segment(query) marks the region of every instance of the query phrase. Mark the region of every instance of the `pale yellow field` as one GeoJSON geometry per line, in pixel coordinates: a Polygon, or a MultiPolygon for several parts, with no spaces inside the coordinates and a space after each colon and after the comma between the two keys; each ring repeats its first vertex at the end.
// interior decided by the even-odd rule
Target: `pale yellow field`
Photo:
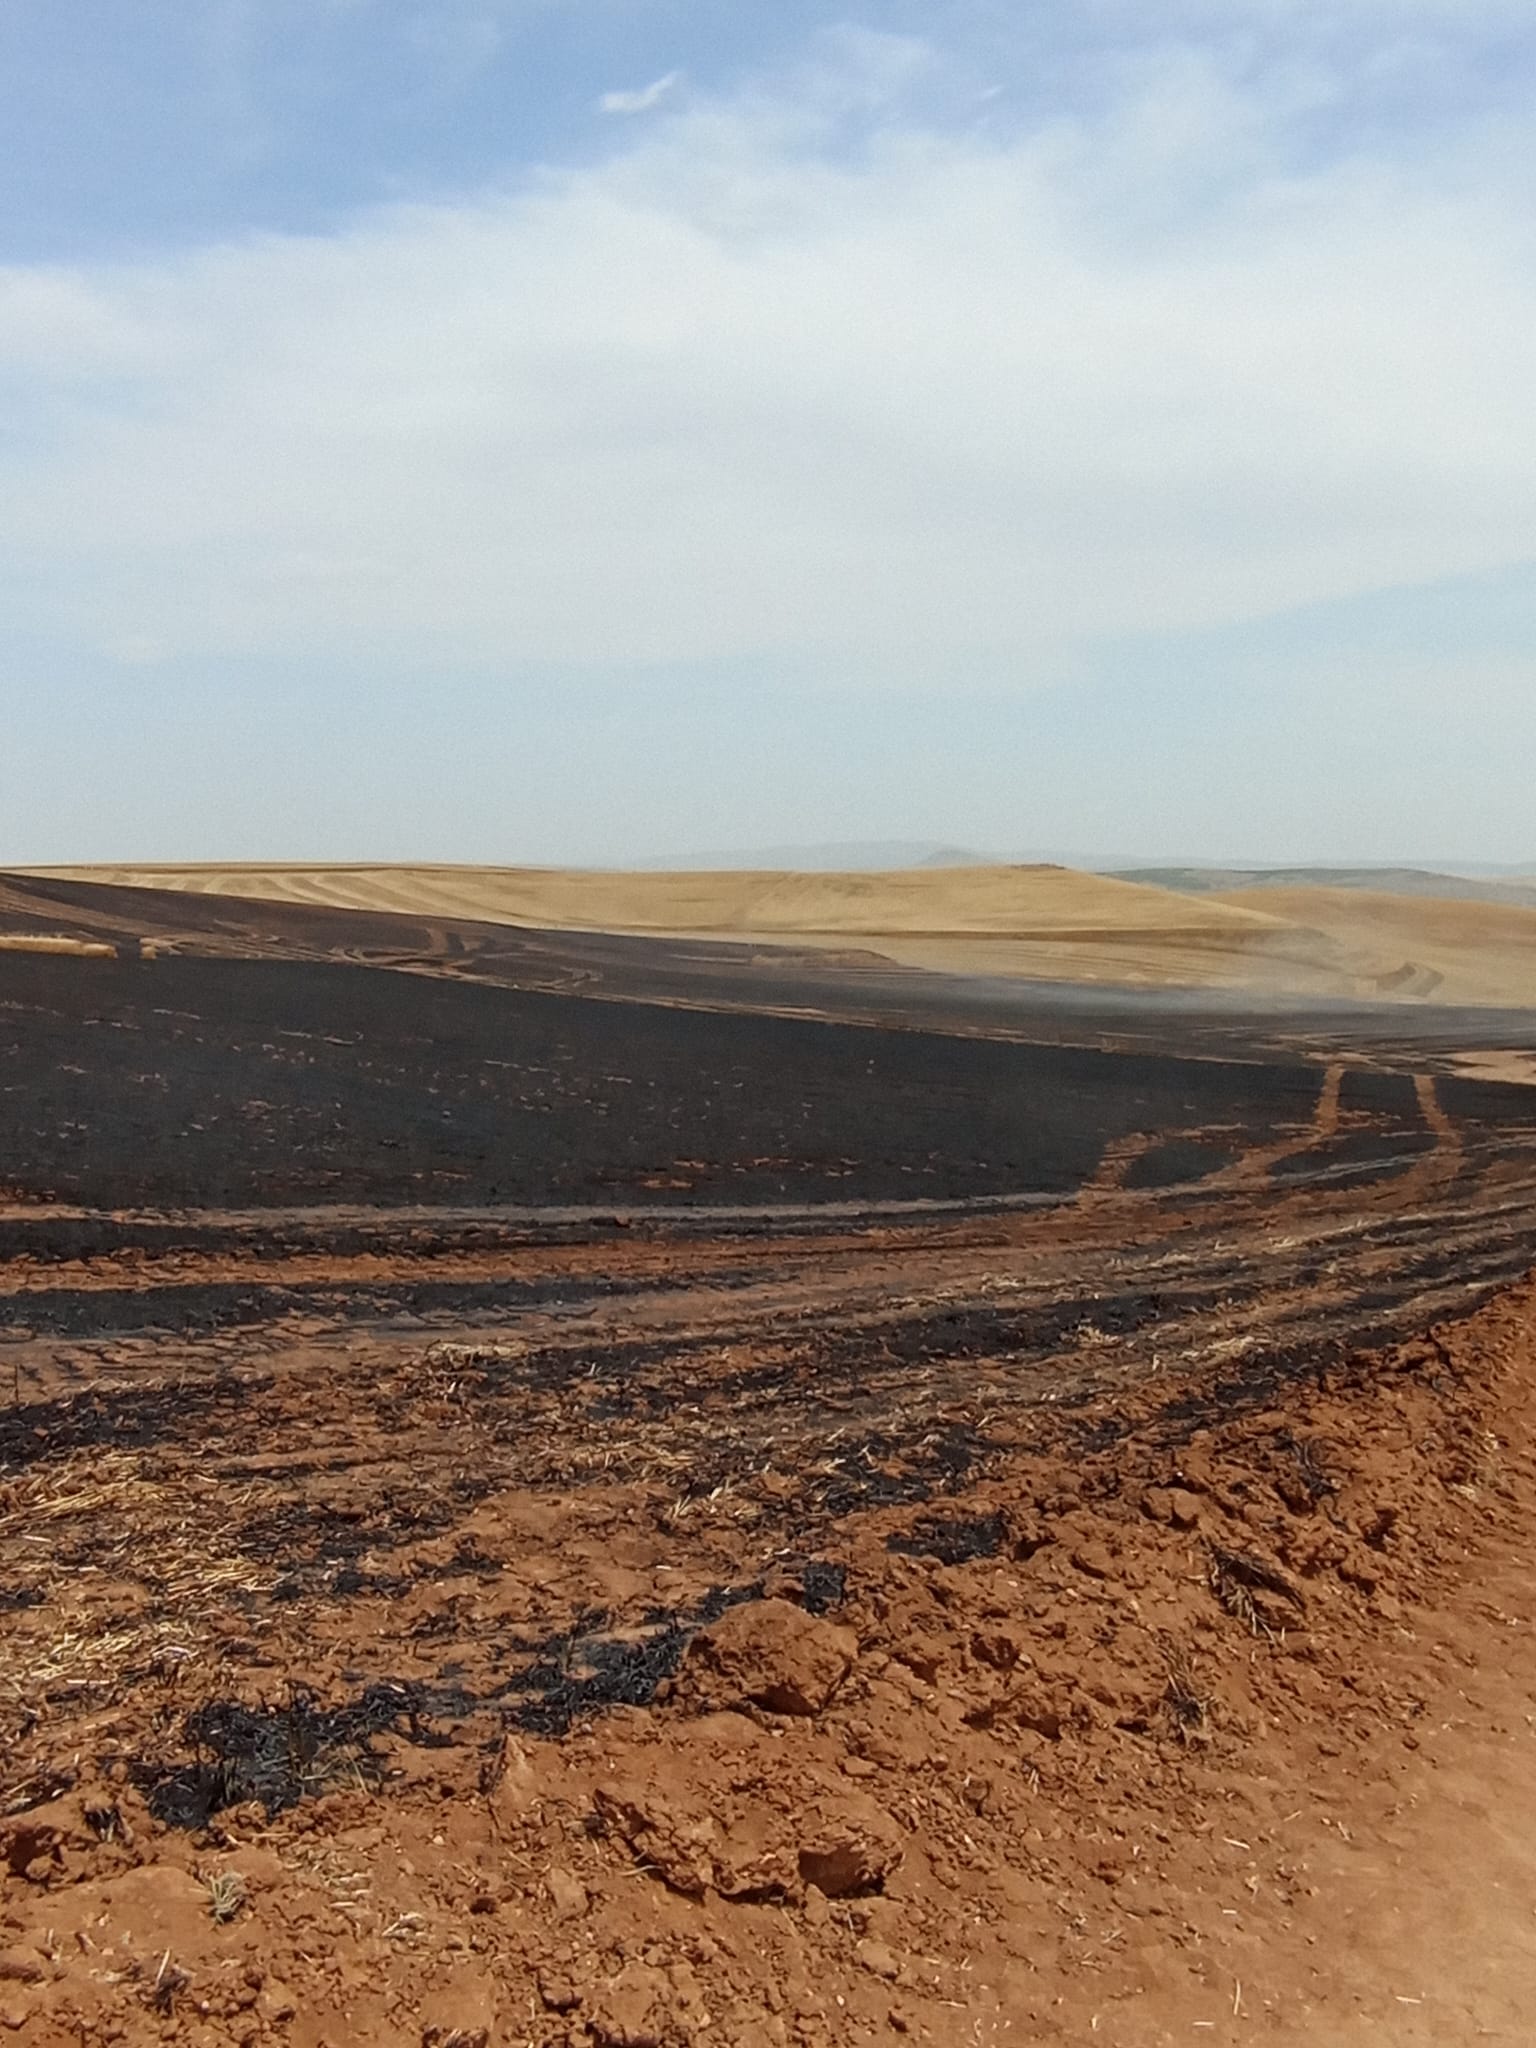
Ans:
{"type": "Polygon", "coordinates": [[[1312,888],[1272,888],[1228,894],[1218,899],[1235,909],[1262,907],[1290,923],[1305,947],[1309,933],[1324,940],[1344,973],[1393,994],[1392,979],[1402,976],[1406,986],[1395,992],[1459,1004],[1536,1005],[1536,908],[1348,889],[1312,888]]]}
{"type": "Polygon", "coordinates": [[[115,949],[107,943],[84,940],[66,935],[0,932],[0,952],[10,952],[97,958],[115,958],[115,949]]]}
{"type": "Polygon", "coordinates": [[[446,917],[467,917],[527,927],[633,933],[825,936],[985,934],[1009,938],[1153,932],[1197,936],[1271,929],[1278,921],[1267,912],[1057,867],[992,866],[879,872],[691,871],[663,872],[452,866],[270,864],[109,866],[23,870],[28,873],[279,901],[446,917]]]}
{"type": "Polygon", "coordinates": [[[298,864],[157,865],[38,869],[26,872],[127,885],[406,914],[425,921],[469,919],[524,927],[727,940],[874,952],[896,962],[932,970],[1123,986],[1244,988],[1275,995],[1345,995],[1536,1007],[1536,909],[1314,887],[1193,895],[1054,866],[910,869],[874,873],[746,871],[646,872],[432,865],[298,864]]]}

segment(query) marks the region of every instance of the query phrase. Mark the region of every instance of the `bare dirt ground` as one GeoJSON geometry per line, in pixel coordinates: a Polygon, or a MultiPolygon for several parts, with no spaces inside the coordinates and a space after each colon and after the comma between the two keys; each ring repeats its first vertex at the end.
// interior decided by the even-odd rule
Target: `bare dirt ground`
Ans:
{"type": "Polygon", "coordinates": [[[293,926],[276,962],[228,928],[200,943],[247,957],[140,961],[9,955],[0,986],[0,1393],[0,2027],[41,2048],[147,2041],[569,2048],[840,2043],[1527,2043],[1536,1984],[1536,1671],[1526,1564],[1536,1509],[1536,1096],[1456,1076],[1447,1019],[1417,1047],[1360,1015],[1312,1018],[1289,1047],[1276,1020],[1042,1014],[1032,1041],[811,1024],[618,1002],[619,955],[594,954],[599,1000],[326,964],[319,930],[293,926]]]}

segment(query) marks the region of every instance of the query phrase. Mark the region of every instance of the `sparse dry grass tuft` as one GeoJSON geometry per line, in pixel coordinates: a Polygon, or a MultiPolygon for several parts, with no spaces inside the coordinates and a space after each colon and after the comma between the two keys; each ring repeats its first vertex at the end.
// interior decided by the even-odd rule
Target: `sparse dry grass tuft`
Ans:
{"type": "Polygon", "coordinates": [[[90,1450],[42,1463],[0,1485],[0,1565],[47,1589],[46,1600],[15,1615],[0,1636],[0,1722],[34,1715],[42,1703],[65,1695],[113,1698],[145,1679],[173,1680],[206,1652],[209,1616],[230,1594],[265,1592],[273,1582],[272,1572],[224,1549],[219,1536],[249,1502],[249,1489],[220,1489],[214,1514],[210,1489],[183,1475],[163,1472],[137,1453],[90,1450]],[[122,1584],[137,1584],[152,1596],[152,1604],[120,1597],[122,1584]]]}
{"type": "Polygon", "coordinates": [[[122,1518],[158,1505],[163,1488],[145,1473],[142,1461],[133,1454],[105,1452],[44,1463],[0,1487],[0,1538],[29,1531],[37,1525],[78,1517],[96,1517],[107,1513],[122,1518]]]}
{"type": "Polygon", "coordinates": [[[1187,1653],[1179,1645],[1165,1645],[1167,1679],[1161,1705],[1171,1720],[1178,1739],[1187,1746],[1209,1741],[1213,1702],[1200,1688],[1187,1653]]]}
{"type": "Polygon", "coordinates": [[[246,1881],[239,1872],[230,1870],[216,1873],[207,1883],[208,1907],[211,1918],[220,1925],[235,1919],[246,1903],[248,1895],[246,1881]]]}
{"type": "Polygon", "coordinates": [[[1211,1543],[1208,1582],[1219,1604],[1255,1634],[1275,1634],[1278,1625],[1265,1610],[1265,1596],[1284,1603],[1298,1616],[1306,1606],[1301,1592],[1279,1568],[1248,1552],[1233,1551],[1211,1543]]]}

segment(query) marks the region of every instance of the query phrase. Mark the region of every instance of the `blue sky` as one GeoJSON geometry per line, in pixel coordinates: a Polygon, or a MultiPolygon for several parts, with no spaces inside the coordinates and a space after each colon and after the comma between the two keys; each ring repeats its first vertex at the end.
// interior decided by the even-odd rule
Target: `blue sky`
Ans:
{"type": "Polygon", "coordinates": [[[346,857],[609,861],[736,844],[895,838],[1244,859],[1536,859],[1536,413],[1528,394],[1536,309],[1533,0],[1103,0],[847,7],[615,0],[0,0],[0,859],[346,857]]]}

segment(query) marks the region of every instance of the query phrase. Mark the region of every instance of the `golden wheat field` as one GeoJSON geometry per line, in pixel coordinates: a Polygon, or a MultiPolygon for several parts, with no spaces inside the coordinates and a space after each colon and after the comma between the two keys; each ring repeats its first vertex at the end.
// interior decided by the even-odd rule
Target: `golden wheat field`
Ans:
{"type": "Polygon", "coordinates": [[[1350,996],[1492,1005],[1536,1003],[1536,909],[1318,886],[1196,895],[1056,866],[997,865],[874,872],[644,871],[390,863],[121,864],[27,872],[121,885],[529,927],[864,950],[931,971],[1124,986],[1250,989],[1272,995],[1350,996]]]}

